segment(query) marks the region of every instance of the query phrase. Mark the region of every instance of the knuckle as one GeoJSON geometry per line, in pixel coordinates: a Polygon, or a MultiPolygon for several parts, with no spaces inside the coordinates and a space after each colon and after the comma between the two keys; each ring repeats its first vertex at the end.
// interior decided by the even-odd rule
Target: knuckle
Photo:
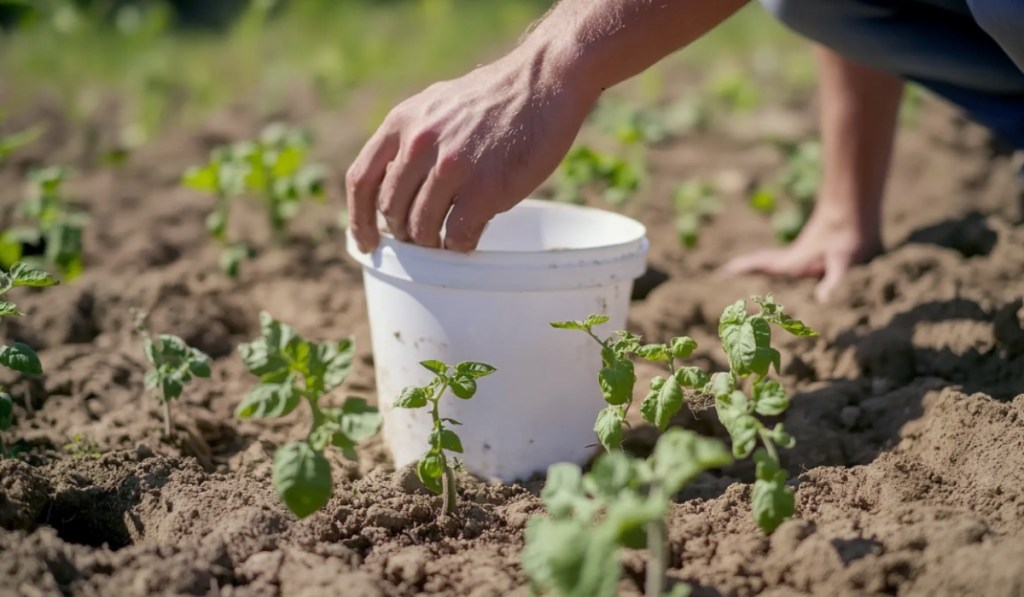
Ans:
{"type": "Polygon", "coordinates": [[[365,176],[362,169],[354,163],[347,171],[345,175],[345,184],[349,192],[354,193],[359,193],[365,190],[365,176]]]}
{"type": "Polygon", "coordinates": [[[431,128],[422,128],[412,133],[408,145],[410,154],[418,154],[428,152],[435,146],[439,135],[431,128]]]}
{"type": "Polygon", "coordinates": [[[430,227],[420,223],[414,223],[409,226],[409,235],[417,244],[424,245],[432,245],[436,244],[437,238],[437,232],[430,229],[430,227]]]}
{"type": "Polygon", "coordinates": [[[459,154],[447,153],[439,157],[435,167],[437,176],[441,178],[448,179],[458,177],[463,168],[463,162],[462,158],[459,154]]]}

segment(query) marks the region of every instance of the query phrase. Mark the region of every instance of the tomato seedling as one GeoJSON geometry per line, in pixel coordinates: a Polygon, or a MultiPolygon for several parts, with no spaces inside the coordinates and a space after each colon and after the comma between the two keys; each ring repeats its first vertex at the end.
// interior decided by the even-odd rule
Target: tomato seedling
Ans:
{"type": "Polygon", "coordinates": [[[305,164],[312,140],[308,133],[276,123],[266,127],[257,139],[216,148],[205,165],[189,168],[182,180],[187,187],[212,194],[217,198],[214,208],[206,220],[206,227],[212,238],[226,247],[221,258],[221,268],[231,276],[236,275],[239,263],[252,254],[247,244],[229,241],[229,218],[234,198],[248,194],[260,198],[264,204],[275,241],[279,243],[284,240],[288,224],[298,212],[302,201],[308,198],[322,200],[324,196],[324,171],[321,165],[305,164]]]}
{"type": "MultiPolygon", "coordinates": [[[[0,271],[0,297],[4,295],[14,287],[32,287],[39,288],[57,285],[58,281],[49,274],[22,263],[17,263],[6,272],[0,271]]],[[[0,345],[0,364],[18,373],[29,375],[42,375],[42,365],[36,352],[26,344],[14,341],[11,345],[0,345]]],[[[0,432],[10,429],[13,422],[13,398],[0,387],[0,432]]],[[[14,302],[0,298],[0,312],[0,318],[24,316],[14,302]]],[[[7,452],[1,437],[0,440],[0,458],[6,457],[7,452]]],[[[31,405],[26,397],[26,407],[30,409],[31,405]]]]}
{"type": "Polygon", "coordinates": [[[617,156],[601,153],[587,146],[578,146],[569,152],[558,169],[557,178],[558,191],[556,197],[557,201],[576,203],[582,202],[582,192],[585,188],[592,187],[601,188],[604,199],[614,206],[620,206],[626,203],[639,187],[643,176],[642,172],[629,162],[617,156]]]}
{"type": "Polygon", "coordinates": [[[676,360],[688,358],[698,346],[690,336],[677,337],[664,344],[640,344],[641,337],[622,331],[615,332],[610,338],[602,339],[593,333],[593,327],[608,321],[607,316],[593,315],[582,321],[553,322],[552,327],[584,331],[601,345],[602,365],[597,379],[608,406],[599,413],[594,428],[600,442],[607,451],[620,450],[636,379],[631,357],[636,356],[649,361],[665,363],[669,376],[654,376],[641,406],[641,418],[664,431],[686,401],[684,390],[714,396],[717,416],[732,438],[734,456],[741,459],[753,456],[757,464],[752,504],[755,521],[768,534],[794,512],[793,492],[785,486],[787,476],[780,464],[777,447],[790,448],[796,443],[780,423],[769,429],[754,415],[781,416],[789,406],[788,395],[780,383],[768,377],[772,367],[779,372],[781,355],[771,344],[771,326],[775,325],[796,336],[814,336],[818,334],[799,320],[789,317],[771,295],[753,298],[760,313],[747,314],[745,300],[740,300],[725,309],[719,322],[719,336],[730,365],[729,371],[710,374],[696,366],[677,366],[676,360]],[[747,378],[753,379],[748,398],[741,388],[747,378]],[[764,448],[755,452],[759,439],[764,448]]]}
{"type": "Polygon", "coordinates": [[[416,409],[429,407],[433,423],[432,430],[428,439],[429,448],[416,465],[417,476],[427,489],[443,496],[443,512],[447,515],[453,514],[457,507],[457,490],[453,467],[444,451],[463,453],[461,438],[449,426],[462,424],[454,419],[440,416],[440,400],[448,389],[459,399],[470,400],[477,392],[477,380],[497,371],[492,365],[476,362],[462,362],[452,367],[438,360],[421,361],[422,366],[434,374],[434,378],[427,386],[405,388],[393,405],[398,408],[416,409]]]}
{"type": "MultiPolygon", "coordinates": [[[[618,548],[649,548],[645,594],[651,597],[664,597],[668,555],[665,519],[674,495],[703,471],[724,466],[732,462],[727,448],[718,440],[701,437],[690,431],[673,428],[662,435],[648,460],[638,459],[620,451],[603,453],[585,475],[577,465],[564,463],[551,466],[541,496],[550,513],[548,517],[534,517],[528,522],[522,564],[535,589],[567,597],[614,596],[621,575],[618,548]]],[[[685,594],[686,585],[677,585],[669,595],[685,594]]]]}
{"type": "Polygon", "coordinates": [[[755,188],[749,199],[749,204],[756,211],[771,216],[773,230],[777,241],[781,243],[790,243],[796,238],[809,218],[821,183],[822,167],[822,151],[820,143],[815,140],[801,143],[778,143],[779,148],[785,154],[785,165],[774,182],[755,188]]]}
{"type": "Polygon", "coordinates": [[[146,326],[146,314],[136,313],[135,327],[138,333],[143,337],[144,353],[152,368],[145,374],[145,386],[147,391],[156,391],[162,406],[164,423],[164,436],[170,438],[173,434],[171,403],[182,395],[185,386],[195,377],[208,378],[211,373],[211,362],[210,357],[198,349],[191,347],[178,336],[163,334],[153,337],[146,326]]]}
{"type": "Polygon", "coordinates": [[[331,466],[323,451],[329,446],[337,447],[345,458],[357,460],[356,443],[375,435],[382,422],[376,409],[361,398],[347,397],[340,407],[321,407],[320,400],[344,382],[351,370],[354,351],[354,340],[349,338],[334,342],[314,342],[304,339],[291,327],[274,319],[270,314],[260,313],[261,337],[239,347],[240,356],[247,369],[261,379],[236,409],[236,415],[241,419],[264,419],[285,417],[304,402],[308,405],[312,416],[312,425],[305,440],[286,444],[277,449],[274,458],[272,478],[274,487],[284,503],[297,517],[305,518],[326,504],[333,492],[331,466]]]}
{"type": "Polygon", "coordinates": [[[63,193],[62,186],[67,176],[67,171],[55,166],[34,171],[29,176],[28,195],[19,208],[26,225],[10,227],[0,236],[0,265],[8,269],[21,260],[39,265],[53,267],[65,280],[71,280],[80,275],[83,269],[83,232],[88,219],[84,212],[74,207],[63,193]]]}
{"type": "Polygon", "coordinates": [[[706,183],[688,182],[677,187],[673,196],[673,205],[676,216],[676,228],[678,240],[683,247],[690,248],[694,247],[698,241],[700,228],[704,222],[718,213],[720,206],[719,201],[712,187],[706,183]]]}

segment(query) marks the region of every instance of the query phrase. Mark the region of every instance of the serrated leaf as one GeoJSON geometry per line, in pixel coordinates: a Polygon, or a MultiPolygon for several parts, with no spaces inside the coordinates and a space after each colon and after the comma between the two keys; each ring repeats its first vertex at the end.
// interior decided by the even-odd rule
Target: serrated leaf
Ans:
{"type": "Polygon", "coordinates": [[[342,416],[341,423],[342,430],[348,437],[357,442],[362,441],[376,434],[382,425],[382,418],[377,407],[371,405],[363,398],[350,396],[346,398],[341,407],[340,412],[342,416]]]}
{"type": "Polygon", "coordinates": [[[790,317],[784,314],[779,314],[776,323],[785,330],[794,336],[803,337],[810,337],[819,336],[818,332],[807,326],[801,321],[790,317]]]}
{"type": "Polygon", "coordinates": [[[16,263],[11,268],[9,273],[13,286],[18,287],[47,287],[59,284],[58,280],[45,271],[34,268],[24,263],[16,263]]]}
{"type": "Polygon", "coordinates": [[[32,375],[38,375],[42,374],[42,367],[38,356],[32,348],[20,342],[14,342],[12,345],[0,347],[0,364],[8,368],[20,373],[32,375]]]}
{"type": "Polygon", "coordinates": [[[449,380],[449,386],[454,394],[461,399],[467,400],[473,397],[477,390],[477,385],[475,379],[467,375],[456,375],[449,380]]]}
{"type": "Polygon", "coordinates": [[[770,432],[770,436],[773,442],[778,446],[782,448],[790,448],[794,447],[796,443],[795,438],[784,430],[782,423],[777,423],[774,428],[770,432]]]}
{"type": "Polygon", "coordinates": [[[606,315],[589,315],[584,321],[584,325],[589,328],[604,324],[610,320],[610,316],[606,315]]]}
{"type": "Polygon", "coordinates": [[[697,342],[688,336],[683,336],[681,337],[676,337],[672,339],[669,349],[673,357],[680,359],[689,358],[698,346],[697,342]]]}
{"type": "Polygon", "coordinates": [[[236,410],[236,416],[241,419],[253,418],[258,419],[277,418],[285,416],[292,412],[301,402],[301,396],[295,389],[293,383],[290,379],[283,383],[265,383],[258,385],[252,389],[236,410]]]}
{"type": "Polygon", "coordinates": [[[394,407],[411,409],[420,408],[426,406],[428,399],[428,394],[424,388],[416,387],[408,387],[403,390],[398,399],[394,402],[394,407]]]}
{"type": "Polygon", "coordinates": [[[764,532],[770,534],[783,522],[795,513],[795,499],[792,489],[786,486],[786,474],[764,450],[760,449],[753,455],[756,463],[756,478],[751,497],[754,520],[764,532]]]}
{"type": "Polygon", "coordinates": [[[588,329],[582,321],[559,321],[557,322],[550,322],[549,325],[554,328],[558,329],[562,329],[584,331],[588,329]]]}
{"type": "Polygon", "coordinates": [[[428,360],[420,362],[420,364],[427,369],[432,372],[438,375],[444,375],[447,373],[448,367],[446,364],[438,360],[428,360]]]}
{"type": "Polygon", "coordinates": [[[661,431],[666,430],[672,418],[682,407],[684,398],[681,387],[673,380],[668,380],[657,390],[652,389],[645,398],[641,406],[641,413],[644,419],[653,424],[661,431]]]}
{"type": "Polygon", "coordinates": [[[623,420],[622,407],[611,405],[606,407],[599,412],[594,426],[594,430],[602,446],[608,451],[616,450],[620,449],[623,439],[623,420]]]}
{"type": "Polygon", "coordinates": [[[629,402],[632,398],[633,389],[636,380],[633,363],[627,359],[613,356],[599,372],[599,384],[606,403],[613,405],[620,405],[629,402]]]}
{"type": "Polygon", "coordinates": [[[712,375],[708,384],[705,389],[706,393],[709,393],[717,399],[722,398],[727,398],[732,395],[735,389],[735,376],[729,372],[719,372],[712,375]]]}
{"type": "Polygon", "coordinates": [[[745,301],[741,299],[732,304],[724,309],[719,321],[719,335],[724,341],[724,335],[727,330],[741,324],[746,320],[747,316],[745,301]]]}
{"type": "Polygon", "coordinates": [[[0,317],[19,317],[24,315],[13,302],[5,301],[0,301],[0,317]]]}
{"type": "Polygon", "coordinates": [[[704,371],[697,367],[683,367],[676,370],[674,377],[676,381],[680,386],[693,389],[703,389],[709,383],[710,379],[708,375],[704,371]]]}
{"type": "Polygon", "coordinates": [[[306,442],[296,442],[287,444],[278,449],[275,454],[272,473],[272,482],[283,502],[298,518],[303,518],[322,508],[331,497],[333,487],[329,463],[322,453],[315,451],[306,442]]]}
{"type": "Polygon", "coordinates": [[[749,415],[743,415],[738,417],[726,426],[730,434],[733,443],[732,448],[733,454],[736,458],[741,459],[748,457],[755,449],[759,431],[761,424],[753,417],[749,415]]]}
{"type": "Polygon", "coordinates": [[[779,415],[786,411],[789,405],[789,399],[785,390],[779,382],[767,379],[763,379],[753,385],[752,399],[754,403],[755,412],[762,415],[769,416],[774,416],[779,415]]]}
{"type": "Polygon", "coordinates": [[[675,428],[665,432],[659,439],[652,455],[654,475],[660,479],[669,494],[674,494],[704,471],[725,466],[733,462],[728,450],[722,442],[716,439],[702,437],[691,431],[675,428]]]}
{"type": "Polygon", "coordinates": [[[455,366],[456,374],[469,376],[473,378],[482,378],[495,372],[496,368],[486,363],[474,362],[461,362],[455,366]]]}

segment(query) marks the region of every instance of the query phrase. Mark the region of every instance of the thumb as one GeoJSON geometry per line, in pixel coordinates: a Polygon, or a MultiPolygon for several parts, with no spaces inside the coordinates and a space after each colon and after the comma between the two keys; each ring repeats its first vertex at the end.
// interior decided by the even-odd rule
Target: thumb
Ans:
{"type": "Polygon", "coordinates": [[[718,269],[718,274],[727,277],[750,273],[776,274],[781,270],[780,263],[783,256],[782,252],[777,249],[766,249],[760,251],[736,257],[727,262],[718,269]]]}
{"type": "Polygon", "coordinates": [[[825,261],[825,274],[815,289],[815,297],[818,302],[827,302],[834,291],[846,276],[850,269],[853,262],[853,258],[851,254],[841,251],[832,251],[826,254],[825,261]]]}

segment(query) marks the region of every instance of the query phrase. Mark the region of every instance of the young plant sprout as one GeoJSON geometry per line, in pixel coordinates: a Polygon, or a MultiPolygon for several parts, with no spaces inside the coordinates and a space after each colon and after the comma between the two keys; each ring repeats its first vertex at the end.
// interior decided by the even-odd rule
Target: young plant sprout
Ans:
{"type": "Polygon", "coordinates": [[[443,512],[447,515],[453,514],[457,507],[457,488],[452,466],[444,451],[464,453],[460,437],[446,425],[462,425],[457,420],[440,416],[440,400],[448,389],[457,397],[464,400],[472,399],[478,389],[476,380],[496,372],[493,366],[477,362],[462,362],[453,367],[436,360],[427,360],[420,364],[436,376],[427,386],[405,388],[394,404],[395,407],[412,409],[429,407],[434,426],[428,439],[429,448],[416,465],[417,476],[427,489],[443,496],[443,512]]]}
{"type": "Polygon", "coordinates": [[[361,398],[347,397],[340,407],[321,406],[321,399],[344,382],[351,370],[355,343],[351,337],[335,342],[314,342],[304,339],[291,327],[274,319],[270,314],[263,311],[260,315],[261,337],[250,343],[241,345],[238,349],[245,367],[260,379],[259,384],[252,389],[235,411],[240,419],[264,419],[285,417],[303,403],[308,405],[312,415],[312,425],[305,440],[286,444],[277,450],[274,457],[272,478],[274,486],[286,507],[301,519],[325,506],[333,492],[331,466],[323,451],[329,446],[337,447],[344,457],[353,460],[357,460],[356,443],[376,434],[382,423],[377,410],[361,398]]]}
{"type": "Polygon", "coordinates": [[[205,221],[207,229],[213,239],[225,247],[221,262],[222,269],[231,276],[237,275],[238,264],[252,254],[247,244],[229,241],[229,218],[234,198],[247,194],[259,197],[265,205],[271,230],[276,242],[283,242],[289,223],[298,212],[302,200],[309,198],[323,200],[324,172],[322,166],[305,164],[312,141],[308,133],[276,123],[266,127],[257,140],[237,143],[215,149],[207,164],[189,169],[182,180],[187,187],[213,194],[216,198],[216,205],[205,221]]]}
{"type": "Polygon", "coordinates": [[[780,416],[789,406],[788,395],[780,383],[769,378],[770,369],[780,370],[780,352],[771,346],[771,326],[775,325],[796,336],[814,336],[818,334],[798,320],[789,317],[770,295],[753,299],[761,312],[748,315],[745,301],[740,300],[725,309],[719,322],[719,335],[730,366],[729,371],[709,374],[696,366],[677,366],[676,360],[688,358],[698,346],[689,336],[678,337],[665,344],[641,344],[638,336],[620,330],[604,341],[594,333],[592,328],[607,321],[608,317],[593,315],[582,321],[551,323],[554,328],[583,330],[601,345],[602,367],[599,373],[599,384],[608,406],[599,413],[595,426],[599,441],[609,451],[621,449],[627,411],[631,405],[635,380],[631,356],[665,364],[669,375],[654,377],[640,408],[643,419],[664,431],[686,401],[684,389],[714,397],[717,416],[731,436],[734,456],[741,459],[753,456],[757,464],[752,500],[755,521],[768,534],[794,513],[793,492],[785,486],[787,475],[781,467],[777,447],[791,448],[796,442],[779,423],[770,429],[755,416],[780,416]],[[748,397],[742,390],[743,381],[752,378],[748,397]],[[759,440],[763,447],[755,452],[759,440]]]}
{"type": "Polygon", "coordinates": [[[821,181],[822,148],[819,141],[809,141],[801,143],[778,143],[780,150],[784,153],[786,162],[777,179],[771,184],[756,188],[749,199],[749,204],[754,210],[771,216],[773,229],[778,243],[791,243],[798,235],[810,217],[821,181]]]}
{"type": "Polygon", "coordinates": [[[8,431],[13,425],[13,398],[7,393],[0,390],[0,460],[7,458],[8,454],[5,442],[2,433],[8,431]]]}
{"type": "Polygon", "coordinates": [[[558,193],[556,199],[565,202],[580,203],[582,199],[581,193],[583,189],[593,186],[603,189],[603,197],[614,206],[620,206],[626,203],[640,186],[642,173],[638,168],[622,158],[613,155],[603,154],[587,146],[580,146],[571,150],[564,159],[558,171],[558,193]]]}
{"type": "Polygon", "coordinates": [[[720,207],[718,199],[711,185],[693,182],[687,182],[677,187],[673,195],[673,204],[676,215],[676,230],[681,247],[692,248],[697,244],[700,228],[703,222],[718,213],[720,207]]]}
{"type": "MultiPolygon", "coordinates": [[[[668,555],[665,519],[673,496],[703,471],[724,466],[732,462],[728,450],[720,441],[701,437],[690,431],[672,428],[660,437],[651,456],[644,461],[618,451],[603,453],[585,475],[577,465],[564,463],[551,466],[541,495],[550,516],[531,518],[526,529],[526,543],[522,557],[522,566],[535,588],[548,593],[568,597],[598,597],[615,595],[621,572],[618,548],[648,548],[650,556],[647,567],[645,594],[650,597],[664,597],[668,555]]],[[[688,587],[678,584],[668,595],[685,594],[688,587]]]]}
{"type": "Polygon", "coordinates": [[[88,219],[81,210],[74,208],[64,195],[61,188],[68,172],[56,166],[35,171],[29,176],[28,195],[21,205],[21,212],[28,225],[11,227],[0,234],[0,265],[8,269],[20,260],[54,268],[67,281],[79,276],[83,269],[83,231],[88,219]]]}
{"type": "MultiPolygon", "coordinates": [[[[45,127],[41,125],[34,125],[34,126],[12,133],[6,135],[0,136],[0,163],[16,151],[34,142],[43,134],[45,127]]],[[[0,113],[0,124],[2,124],[5,118],[0,113]]]]}
{"type": "Polygon", "coordinates": [[[164,436],[170,438],[173,434],[171,403],[182,395],[185,386],[195,377],[208,378],[211,373],[211,362],[210,357],[198,349],[188,346],[186,342],[178,336],[163,334],[153,337],[146,326],[146,315],[138,311],[135,315],[135,329],[143,337],[145,357],[152,367],[145,375],[145,386],[148,391],[156,391],[162,405],[164,424],[164,436]]]}
{"type": "MultiPolygon", "coordinates": [[[[58,281],[47,273],[20,262],[15,264],[6,272],[0,271],[0,297],[4,295],[14,287],[32,287],[39,288],[57,285],[58,281]]],[[[19,373],[27,375],[42,375],[42,367],[39,357],[32,348],[22,342],[14,342],[9,345],[0,345],[0,365],[19,373]]],[[[0,402],[8,402],[7,407],[0,403],[0,432],[9,428],[13,410],[12,398],[0,387],[0,402]],[[7,415],[2,413],[8,408],[7,415]],[[3,421],[6,417],[6,428],[3,421]]],[[[8,317],[19,317],[24,315],[13,302],[0,298],[0,315],[0,319],[8,317]]],[[[26,397],[26,407],[31,409],[31,405],[26,397]]],[[[2,443],[0,443],[0,450],[4,449],[2,443]]]]}

